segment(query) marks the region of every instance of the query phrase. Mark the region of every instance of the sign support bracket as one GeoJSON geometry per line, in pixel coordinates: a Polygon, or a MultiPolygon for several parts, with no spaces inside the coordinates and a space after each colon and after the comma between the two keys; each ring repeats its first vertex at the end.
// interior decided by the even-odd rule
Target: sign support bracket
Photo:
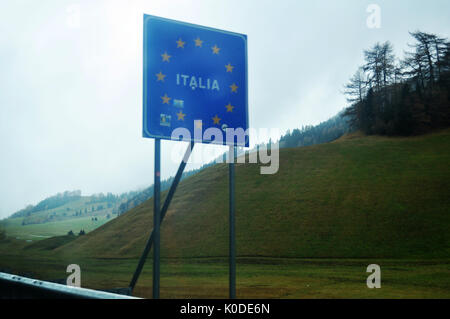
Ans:
{"type": "MultiPolygon", "coordinates": [[[[167,211],[183,173],[187,163],[195,144],[194,142],[191,142],[187,149],[170,188],[163,206],[159,212],[159,225],[163,220],[167,211]]],[[[147,257],[154,243],[156,249],[156,224],[154,220],[154,227],[149,237],[134,274],[128,288],[131,295],[134,288],[141,273],[147,257]]],[[[154,196],[155,210],[154,219],[156,218],[156,207],[159,211],[159,190],[157,195],[156,192],[156,184],[157,180],[160,180],[160,176],[156,176],[156,172],[160,172],[160,155],[157,154],[157,144],[161,144],[159,139],[155,139],[155,175],[154,196]],[[158,201],[158,206],[156,205],[156,201],[158,201]],[[158,165],[158,171],[156,169],[158,165]]],[[[158,283],[158,298],[159,296],[159,253],[158,255],[157,277],[158,283]]],[[[154,281],[155,279],[155,268],[153,268],[154,281]]],[[[155,299],[155,289],[152,293],[155,299]]],[[[155,288],[155,281],[153,287],[155,288]]],[[[154,258],[154,264],[156,258],[154,258]]]]}

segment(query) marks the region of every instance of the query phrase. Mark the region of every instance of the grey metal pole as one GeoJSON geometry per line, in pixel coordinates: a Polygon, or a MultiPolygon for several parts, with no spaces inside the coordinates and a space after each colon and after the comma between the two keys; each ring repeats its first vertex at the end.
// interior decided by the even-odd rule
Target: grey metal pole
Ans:
{"type": "Polygon", "coordinates": [[[235,146],[230,146],[229,151],[230,160],[229,167],[229,299],[236,299],[236,256],[235,233],[235,188],[234,163],[236,156],[236,151],[237,151],[235,146]]]}
{"type": "MultiPolygon", "coordinates": [[[[168,194],[162,207],[160,213],[160,223],[162,223],[166,213],[180,181],[184,170],[186,166],[191,153],[194,147],[194,142],[191,142],[186,151],[170,188],[168,194]]],[[[129,288],[129,293],[131,294],[142,271],[144,265],[153,243],[154,231],[152,230],[143,252],[141,256],[137,267],[130,283],[129,288]]]]}
{"type": "Polygon", "coordinates": [[[153,299],[159,299],[160,283],[160,174],[160,164],[161,156],[160,151],[161,147],[161,143],[160,139],[156,138],[155,141],[155,158],[154,181],[154,208],[153,229],[154,235],[153,276],[153,299]]]}

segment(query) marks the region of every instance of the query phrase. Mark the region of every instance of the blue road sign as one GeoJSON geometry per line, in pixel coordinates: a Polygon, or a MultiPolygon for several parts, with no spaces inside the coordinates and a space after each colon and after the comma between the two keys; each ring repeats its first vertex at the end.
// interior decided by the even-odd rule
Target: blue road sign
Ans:
{"type": "Polygon", "coordinates": [[[185,128],[191,136],[183,136],[182,140],[206,143],[212,143],[248,146],[248,135],[244,143],[236,141],[225,142],[225,132],[228,128],[248,130],[248,114],[247,41],[246,35],[191,24],[148,15],[144,15],[143,78],[143,136],[151,138],[172,139],[172,132],[178,128],[185,128]],[[223,133],[224,139],[217,140],[216,134],[204,134],[211,128],[219,129],[223,133]]]}

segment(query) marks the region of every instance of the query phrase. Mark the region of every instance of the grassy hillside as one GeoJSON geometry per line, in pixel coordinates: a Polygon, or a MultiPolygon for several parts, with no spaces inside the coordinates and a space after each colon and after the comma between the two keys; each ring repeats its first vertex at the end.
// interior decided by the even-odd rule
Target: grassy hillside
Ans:
{"type": "Polygon", "coordinates": [[[22,225],[22,218],[11,218],[1,223],[0,228],[3,228],[7,236],[23,240],[34,241],[38,241],[57,236],[65,235],[71,230],[77,235],[81,229],[85,230],[85,232],[89,232],[111,220],[116,215],[112,215],[109,219],[104,215],[96,215],[98,221],[92,221],[92,216],[74,217],[58,221],[36,224],[22,225]]]}
{"type": "Polygon", "coordinates": [[[45,209],[27,214],[24,214],[20,211],[9,218],[0,221],[0,228],[4,230],[7,235],[15,238],[36,241],[55,236],[61,236],[66,234],[71,230],[76,234],[82,229],[88,232],[102,225],[116,216],[113,212],[117,203],[113,205],[105,200],[97,200],[92,196],[82,196],[57,207],[45,209]],[[97,221],[92,221],[92,218],[97,218],[97,221]]]}
{"type": "MultiPolygon", "coordinates": [[[[276,175],[259,175],[259,164],[240,164],[236,167],[237,251],[239,256],[346,258],[387,258],[448,257],[450,249],[450,130],[419,137],[405,138],[366,137],[354,135],[332,143],[302,148],[284,149],[280,151],[280,169],[276,175]]],[[[223,163],[206,169],[181,183],[162,226],[162,255],[166,257],[197,257],[226,256],[228,252],[228,197],[227,166],[223,163]]],[[[152,225],[152,201],[150,200],[88,234],[56,249],[61,252],[103,257],[135,257],[140,255],[152,225]]]]}

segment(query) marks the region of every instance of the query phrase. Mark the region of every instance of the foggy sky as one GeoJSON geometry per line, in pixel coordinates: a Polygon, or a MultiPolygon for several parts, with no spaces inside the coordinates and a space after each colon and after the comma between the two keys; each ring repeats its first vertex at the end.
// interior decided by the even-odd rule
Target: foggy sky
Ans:
{"type": "MultiPolygon", "coordinates": [[[[287,130],[327,120],[347,105],[341,87],[363,62],[363,51],[378,41],[391,40],[398,58],[412,41],[407,31],[421,30],[449,37],[450,31],[449,15],[450,1],[399,1],[264,1],[258,0],[192,1],[111,1],[61,1],[0,1],[0,175],[0,219],[30,204],[34,204],[48,196],[67,190],[81,189],[84,195],[102,192],[118,193],[149,186],[153,181],[153,140],[142,138],[142,21],[144,13],[246,34],[248,38],[249,82],[249,123],[254,128],[279,128],[282,134],[287,130]],[[366,8],[373,3],[381,7],[381,28],[368,28],[366,8]]],[[[169,159],[174,142],[163,141],[162,178],[173,175],[178,165],[169,159]]],[[[200,166],[192,163],[187,169],[200,166]]]]}

